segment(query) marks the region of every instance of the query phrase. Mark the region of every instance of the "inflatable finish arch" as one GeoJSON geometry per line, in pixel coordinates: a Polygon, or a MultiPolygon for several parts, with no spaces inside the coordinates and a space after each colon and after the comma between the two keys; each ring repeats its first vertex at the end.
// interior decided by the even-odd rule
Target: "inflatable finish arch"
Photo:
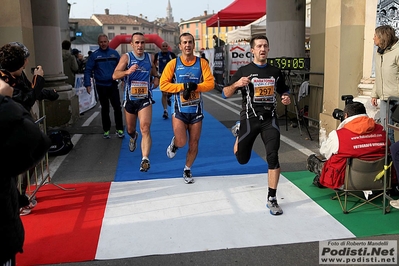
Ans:
{"type": "MultiPolygon", "coordinates": [[[[109,46],[110,48],[115,49],[121,44],[126,44],[131,42],[131,35],[117,35],[110,41],[109,46]]],[[[153,43],[159,47],[160,49],[164,41],[159,35],[155,34],[144,34],[145,39],[146,43],[153,43]]],[[[169,44],[168,46],[168,50],[170,51],[172,50],[169,44]]]]}

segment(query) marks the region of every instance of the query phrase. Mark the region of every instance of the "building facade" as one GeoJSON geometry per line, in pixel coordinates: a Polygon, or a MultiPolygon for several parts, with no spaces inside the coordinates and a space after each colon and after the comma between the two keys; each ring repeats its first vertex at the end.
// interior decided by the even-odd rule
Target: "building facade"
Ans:
{"type": "Polygon", "coordinates": [[[226,42],[227,40],[227,32],[236,28],[234,27],[219,27],[221,28],[213,27],[206,27],[206,20],[210,18],[213,14],[208,15],[207,11],[204,11],[204,14],[200,16],[192,18],[188,20],[182,20],[179,24],[180,34],[187,32],[193,34],[195,41],[195,52],[199,52],[204,49],[214,48],[214,42],[212,36],[214,35],[219,36],[220,39],[226,42]]]}
{"type": "MultiPolygon", "coordinates": [[[[87,38],[87,36],[93,34],[93,27],[98,26],[100,29],[100,33],[103,33],[107,35],[110,41],[116,36],[121,35],[131,35],[136,32],[140,32],[144,34],[156,34],[169,44],[175,52],[178,50],[177,45],[179,33],[178,23],[173,22],[172,8],[169,0],[166,10],[167,17],[163,18],[158,18],[154,21],[150,21],[141,14],[137,16],[131,15],[110,14],[109,9],[105,9],[105,14],[93,14],[90,19],[69,19],[69,26],[72,33],[72,47],[77,48],[85,54],[90,50],[95,50],[97,46],[97,40],[93,41],[92,38],[87,38]]],[[[155,53],[161,50],[154,43],[146,43],[146,51],[150,53],[155,53]]],[[[115,49],[121,54],[125,53],[131,50],[130,44],[121,44],[115,49]]]]}

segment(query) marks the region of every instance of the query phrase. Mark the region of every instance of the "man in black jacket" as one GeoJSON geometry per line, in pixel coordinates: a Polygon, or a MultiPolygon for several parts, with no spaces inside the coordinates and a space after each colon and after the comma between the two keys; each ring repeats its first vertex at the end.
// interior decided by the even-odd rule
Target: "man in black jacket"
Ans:
{"type": "Polygon", "coordinates": [[[216,35],[213,35],[213,37],[215,44],[214,43],[214,48],[224,46],[225,44],[225,42],[217,37],[216,35]]]}

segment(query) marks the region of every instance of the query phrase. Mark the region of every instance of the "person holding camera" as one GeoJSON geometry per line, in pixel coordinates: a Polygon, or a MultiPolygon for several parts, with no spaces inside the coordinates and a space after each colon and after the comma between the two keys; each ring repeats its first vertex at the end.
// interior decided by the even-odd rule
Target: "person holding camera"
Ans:
{"type": "MultiPolygon", "coordinates": [[[[16,102],[20,104],[29,112],[37,100],[47,99],[52,100],[56,100],[58,97],[58,93],[54,90],[50,90],[44,89],[45,81],[43,77],[44,73],[42,67],[38,66],[33,69],[33,77],[31,83],[24,72],[24,70],[29,61],[28,60],[30,53],[26,46],[19,42],[12,42],[5,45],[0,48],[0,63],[1,67],[0,74],[1,78],[13,87],[13,92],[12,99],[16,102]]],[[[28,177],[27,173],[24,173],[21,179],[20,204],[21,215],[25,215],[30,213],[32,208],[36,206],[37,202],[35,199],[29,199],[26,195],[26,191],[28,184],[28,177]]],[[[30,177],[34,170],[30,169],[30,177]]]]}
{"type": "Polygon", "coordinates": [[[333,189],[338,189],[344,184],[345,172],[347,158],[358,158],[364,160],[375,160],[385,156],[385,148],[386,134],[382,125],[376,123],[373,118],[368,117],[365,107],[361,102],[348,102],[343,110],[341,115],[335,116],[338,120],[342,115],[343,119],[337,129],[330,132],[327,139],[321,144],[320,151],[321,155],[326,159],[319,162],[323,166],[313,167],[309,167],[310,163],[313,159],[314,155],[309,156],[308,161],[308,169],[317,174],[313,183],[319,187],[327,187],[333,189]],[[321,169],[321,171],[313,168],[321,169]]]}
{"type": "Polygon", "coordinates": [[[24,106],[27,111],[30,111],[36,101],[42,99],[42,90],[44,87],[45,81],[43,77],[44,73],[41,66],[37,66],[34,70],[32,82],[30,82],[24,72],[25,67],[28,63],[28,59],[30,55],[29,50],[21,43],[17,42],[13,42],[0,47],[0,61],[2,76],[8,76],[15,77],[15,84],[8,84],[14,88],[13,96],[13,100],[24,106]]]}
{"type": "Polygon", "coordinates": [[[266,63],[269,50],[269,43],[268,38],[264,35],[253,36],[250,42],[251,52],[254,58],[252,62],[247,65],[240,67],[233,76],[228,86],[223,88],[222,96],[229,98],[240,89],[242,96],[242,110],[240,113],[240,122],[233,126],[233,134],[236,138],[234,149],[234,153],[239,164],[246,164],[250,159],[252,147],[258,135],[260,134],[266,151],[268,167],[268,192],[266,205],[269,209],[272,215],[280,215],[284,213],[277,201],[276,193],[280,174],[280,167],[278,153],[280,146],[280,132],[276,110],[277,100],[277,94],[281,95],[281,103],[288,106],[291,102],[289,95],[289,88],[285,85],[284,76],[281,70],[266,63]]]}
{"type": "Polygon", "coordinates": [[[211,72],[209,65],[205,60],[194,55],[195,44],[193,35],[189,33],[182,33],[179,38],[179,48],[183,54],[179,57],[171,60],[166,66],[161,77],[160,84],[160,90],[164,92],[172,93],[172,124],[174,135],[166,151],[167,155],[171,159],[175,157],[177,150],[185,145],[187,141],[187,131],[188,133],[188,149],[186,157],[186,163],[183,172],[183,177],[186,184],[195,183],[191,172],[191,168],[196,158],[198,151],[198,146],[202,127],[203,113],[203,104],[202,93],[214,89],[214,78],[211,72]]]}

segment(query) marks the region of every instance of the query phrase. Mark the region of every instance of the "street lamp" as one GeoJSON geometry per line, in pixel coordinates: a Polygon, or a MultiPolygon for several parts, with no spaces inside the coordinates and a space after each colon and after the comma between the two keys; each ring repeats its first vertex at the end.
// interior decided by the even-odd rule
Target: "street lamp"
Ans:
{"type": "Polygon", "coordinates": [[[78,4],[75,2],[72,3],[68,3],[68,17],[70,17],[70,13],[72,5],[78,4]]]}

